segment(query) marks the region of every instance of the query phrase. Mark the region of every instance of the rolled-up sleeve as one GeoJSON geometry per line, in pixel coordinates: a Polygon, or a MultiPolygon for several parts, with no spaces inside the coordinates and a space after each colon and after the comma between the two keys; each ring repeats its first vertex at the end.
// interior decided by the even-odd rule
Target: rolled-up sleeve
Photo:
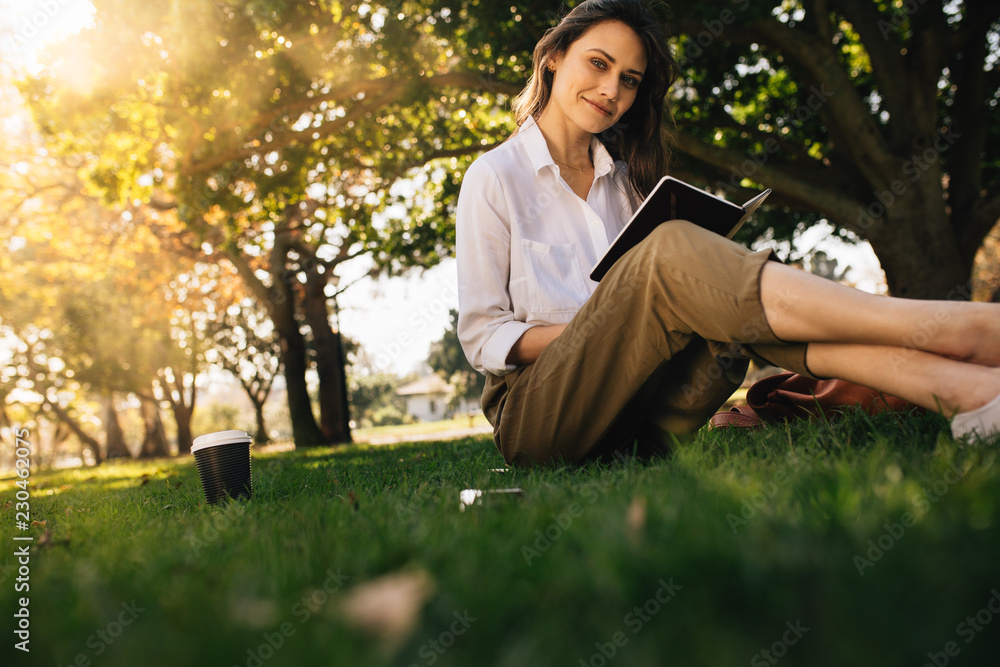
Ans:
{"type": "Polygon", "coordinates": [[[459,302],[458,336],[469,361],[478,371],[504,375],[517,367],[506,362],[510,350],[525,331],[535,325],[515,320],[509,287],[511,263],[511,235],[508,204],[499,177],[487,161],[480,159],[473,163],[464,176],[456,212],[456,244],[459,302]]]}

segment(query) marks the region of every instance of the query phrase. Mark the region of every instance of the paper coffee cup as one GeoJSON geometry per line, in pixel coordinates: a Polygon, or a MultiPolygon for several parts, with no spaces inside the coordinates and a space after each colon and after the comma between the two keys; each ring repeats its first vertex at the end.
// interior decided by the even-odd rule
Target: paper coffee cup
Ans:
{"type": "Polygon", "coordinates": [[[228,430],[202,435],[195,439],[191,451],[195,458],[206,500],[210,504],[216,504],[228,496],[234,498],[252,498],[251,458],[250,451],[252,439],[246,432],[235,430],[228,430]]]}

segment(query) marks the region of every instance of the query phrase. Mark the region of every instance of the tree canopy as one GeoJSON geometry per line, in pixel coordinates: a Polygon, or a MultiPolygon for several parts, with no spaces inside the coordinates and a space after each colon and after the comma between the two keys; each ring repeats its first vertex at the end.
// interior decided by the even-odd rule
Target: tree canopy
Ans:
{"type": "Polygon", "coordinates": [[[727,190],[744,185],[766,185],[775,189],[774,200],[792,210],[825,217],[840,229],[870,241],[880,260],[892,293],[901,296],[967,298],[974,257],[1000,216],[1000,127],[987,121],[1000,100],[1000,72],[997,68],[1000,4],[981,2],[881,2],[874,0],[814,0],[779,4],[743,2],[728,3],[671,2],[684,78],[673,99],[678,129],[676,136],[684,167],[705,182],[727,190]]]}
{"type": "MultiPolygon", "coordinates": [[[[507,104],[524,83],[534,42],[565,8],[557,2],[494,3],[440,0],[347,4],[337,2],[141,3],[97,1],[99,27],[65,43],[49,57],[47,69],[25,87],[43,127],[62,149],[92,155],[86,177],[111,201],[138,199],[169,207],[207,239],[206,223],[223,235],[214,241],[262,256],[289,206],[307,208],[299,238],[329,262],[371,252],[384,267],[425,266],[450,253],[454,234],[449,210],[468,159],[503,139],[511,128],[507,104]],[[415,179],[417,191],[397,185],[404,175],[415,179]]],[[[1000,9],[995,3],[833,0],[768,3],[679,1],[671,3],[667,20],[683,75],[670,100],[677,120],[675,171],[719,190],[772,186],[778,206],[747,231],[761,236],[769,227],[786,236],[793,225],[825,217],[845,233],[870,240],[884,266],[893,294],[939,297],[969,279],[974,255],[1000,216],[1000,131],[986,119],[997,104],[1000,79],[995,63],[1000,9]]]]}
{"type": "MultiPolygon", "coordinates": [[[[126,297],[112,281],[129,275],[139,293],[172,305],[178,272],[161,263],[164,250],[206,281],[238,276],[243,285],[232,293],[248,310],[270,320],[281,358],[267,364],[284,372],[297,443],[348,442],[343,351],[333,313],[343,263],[367,256],[374,274],[431,266],[454,251],[453,207],[466,166],[513,131],[509,102],[527,81],[534,44],[569,6],[554,0],[496,3],[479,0],[402,0],[363,2],[256,0],[205,2],[95,0],[96,25],[53,46],[19,85],[45,142],[44,153],[10,145],[0,211],[5,239],[13,243],[0,292],[28,265],[40,272],[18,289],[55,290],[43,277],[67,267],[58,298],[88,312],[38,311],[35,324],[39,346],[47,332],[67,331],[57,354],[89,360],[84,378],[95,387],[148,385],[111,363],[98,364],[102,342],[123,320],[104,322],[89,311],[125,313],[149,332],[134,345],[176,345],[187,319],[126,297]],[[146,272],[137,277],[128,266],[112,275],[66,263],[69,251],[99,239],[124,239],[146,272]],[[81,225],[61,231],[56,211],[75,206],[72,220],[95,220],[96,233],[81,225]],[[305,377],[310,368],[319,374],[319,418],[314,413],[305,377]],[[61,260],[46,267],[34,260],[58,250],[61,260]]],[[[665,130],[675,151],[671,172],[737,199],[762,186],[774,189],[767,208],[744,230],[742,240],[786,238],[803,226],[825,218],[846,238],[870,240],[896,296],[969,298],[973,259],[1000,216],[1000,126],[990,121],[1000,99],[1000,4],[954,0],[786,0],[772,2],[676,0],[663,13],[682,75],[667,99],[676,122],[665,130]]],[[[169,386],[177,376],[161,367],[147,371],[169,386]]]]}

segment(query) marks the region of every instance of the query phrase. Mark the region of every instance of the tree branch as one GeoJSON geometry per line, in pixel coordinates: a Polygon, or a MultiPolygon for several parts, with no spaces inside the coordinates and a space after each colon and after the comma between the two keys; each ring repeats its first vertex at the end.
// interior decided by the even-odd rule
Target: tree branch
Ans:
{"type": "Polygon", "coordinates": [[[931,139],[936,129],[938,113],[938,83],[947,62],[946,51],[942,42],[942,37],[950,34],[942,7],[938,5],[926,5],[917,9],[911,16],[911,28],[913,32],[910,42],[906,60],[910,86],[912,87],[910,108],[904,111],[912,120],[914,128],[913,139],[931,139]]]}
{"type": "Polygon", "coordinates": [[[0,214],[0,225],[6,225],[17,213],[19,209],[36,196],[45,192],[45,191],[57,188],[64,188],[70,191],[72,186],[59,182],[41,186],[35,186],[31,192],[25,194],[12,209],[4,213],[0,214]]]}
{"type": "MultiPolygon", "coordinates": [[[[840,191],[835,192],[800,178],[800,169],[792,164],[788,170],[766,163],[758,167],[753,178],[766,183],[789,201],[797,204],[804,209],[820,212],[839,225],[852,230],[867,238],[875,228],[861,229],[858,223],[857,212],[863,206],[861,202],[847,197],[840,191]]],[[[676,138],[678,148],[685,153],[716,167],[726,169],[743,160],[744,156],[736,151],[705,143],[687,135],[679,134],[676,138]]]]}
{"type": "MultiPolygon", "coordinates": [[[[217,168],[231,161],[280,149],[302,141],[314,141],[339,132],[351,122],[356,121],[375,110],[387,105],[399,98],[406,89],[416,85],[425,88],[430,92],[449,87],[456,87],[468,90],[482,89],[491,92],[509,94],[520,92],[521,88],[506,83],[494,81],[470,72],[455,72],[427,77],[417,81],[388,79],[350,84],[337,92],[351,94],[351,99],[364,95],[351,110],[341,117],[324,123],[320,128],[309,127],[300,131],[291,131],[283,128],[271,130],[272,139],[266,142],[261,138],[246,138],[247,143],[226,153],[192,163],[181,169],[187,173],[198,173],[217,168]]],[[[288,108],[293,110],[297,106],[305,106],[302,112],[320,102],[345,98],[333,96],[337,93],[331,93],[320,98],[314,98],[288,108]]],[[[287,114],[280,110],[270,114],[272,120],[287,114]]]]}
{"type": "MultiPolygon", "coordinates": [[[[422,165],[414,165],[417,166],[423,166],[434,160],[440,159],[465,157],[474,154],[487,152],[498,146],[504,142],[500,141],[484,145],[476,145],[460,148],[435,150],[427,155],[422,165]]],[[[414,168],[412,164],[410,168],[414,168]]]]}
{"type": "Polygon", "coordinates": [[[833,28],[829,19],[829,13],[830,9],[827,4],[827,0],[803,0],[803,5],[806,11],[806,20],[811,21],[810,25],[814,28],[821,41],[825,43],[832,43],[833,39],[833,28]]]}
{"type": "Polygon", "coordinates": [[[90,447],[94,450],[97,459],[100,460],[100,443],[94,438],[83,431],[81,426],[55,401],[51,400],[46,393],[42,393],[43,403],[56,415],[58,419],[65,423],[82,442],[90,447]]]}
{"type": "MultiPolygon", "coordinates": [[[[879,93],[883,100],[885,109],[890,113],[892,125],[908,126],[910,117],[907,112],[910,102],[910,74],[903,55],[904,45],[892,27],[889,18],[883,15],[871,0],[831,0],[831,4],[841,12],[844,17],[859,34],[863,46],[869,57],[879,93]]],[[[908,136],[913,131],[900,126],[899,131],[900,136],[908,136]]]]}
{"type": "Polygon", "coordinates": [[[166,400],[170,405],[172,410],[176,412],[178,408],[178,403],[176,398],[175,398],[171,384],[167,379],[163,369],[157,370],[156,380],[159,384],[166,400]]]}
{"type": "Polygon", "coordinates": [[[746,30],[740,31],[738,39],[749,42],[760,41],[782,53],[801,69],[817,85],[827,98],[820,111],[828,126],[838,125],[846,136],[852,139],[844,148],[858,169],[875,188],[887,188],[902,166],[902,161],[894,158],[880,128],[871,115],[868,107],[839,63],[837,55],[828,44],[817,45],[813,36],[786,26],[774,19],[754,21],[746,30]]]}
{"type": "Polygon", "coordinates": [[[963,8],[965,14],[958,30],[947,36],[942,45],[945,51],[946,57],[950,58],[966,49],[968,45],[974,45],[985,42],[988,31],[995,27],[992,25],[1000,19],[1000,3],[981,2],[973,3],[966,2],[963,8]]]}
{"type": "Polygon", "coordinates": [[[699,127],[707,130],[730,129],[742,133],[747,133],[760,143],[764,144],[768,141],[776,142],[783,155],[793,154],[797,159],[808,160],[812,159],[800,143],[792,143],[779,135],[759,129],[760,128],[740,123],[728,115],[721,119],[696,119],[692,121],[684,120],[684,126],[699,127]]]}
{"type": "MultiPolygon", "coordinates": [[[[273,121],[287,117],[294,123],[303,114],[325,103],[341,104],[346,100],[353,100],[382,93],[386,87],[394,87],[400,83],[407,84],[408,80],[381,79],[353,81],[343,84],[322,95],[303,98],[292,103],[260,114],[248,121],[240,123],[232,123],[218,128],[220,133],[230,132],[238,128],[251,132],[261,128],[267,128],[273,121]]],[[[517,95],[524,86],[490,79],[472,72],[450,72],[423,78],[423,81],[433,89],[450,86],[471,89],[481,86],[487,91],[497,94],[517,95]]]]}
{"type": "Polygon", "coordinates": [[[270,313],[271,294],[268,288],[257,276],[239,247],[233,242],[225,245],[223,251],[226,257],[234,267],[244,282],[250,289],[259,302],[265,305],[270,313]]]}

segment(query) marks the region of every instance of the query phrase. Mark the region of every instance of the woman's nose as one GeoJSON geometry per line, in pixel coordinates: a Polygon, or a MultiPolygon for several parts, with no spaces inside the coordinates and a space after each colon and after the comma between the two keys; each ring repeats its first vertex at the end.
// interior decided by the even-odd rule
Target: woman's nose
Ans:
{"type": "Polygon", "coordinates": [[[609,100],[613,101],[617,99],[619,92],[620,84],[617,75],[606,77],[604,81],[602,82],[601,91],[609,100]]]}

